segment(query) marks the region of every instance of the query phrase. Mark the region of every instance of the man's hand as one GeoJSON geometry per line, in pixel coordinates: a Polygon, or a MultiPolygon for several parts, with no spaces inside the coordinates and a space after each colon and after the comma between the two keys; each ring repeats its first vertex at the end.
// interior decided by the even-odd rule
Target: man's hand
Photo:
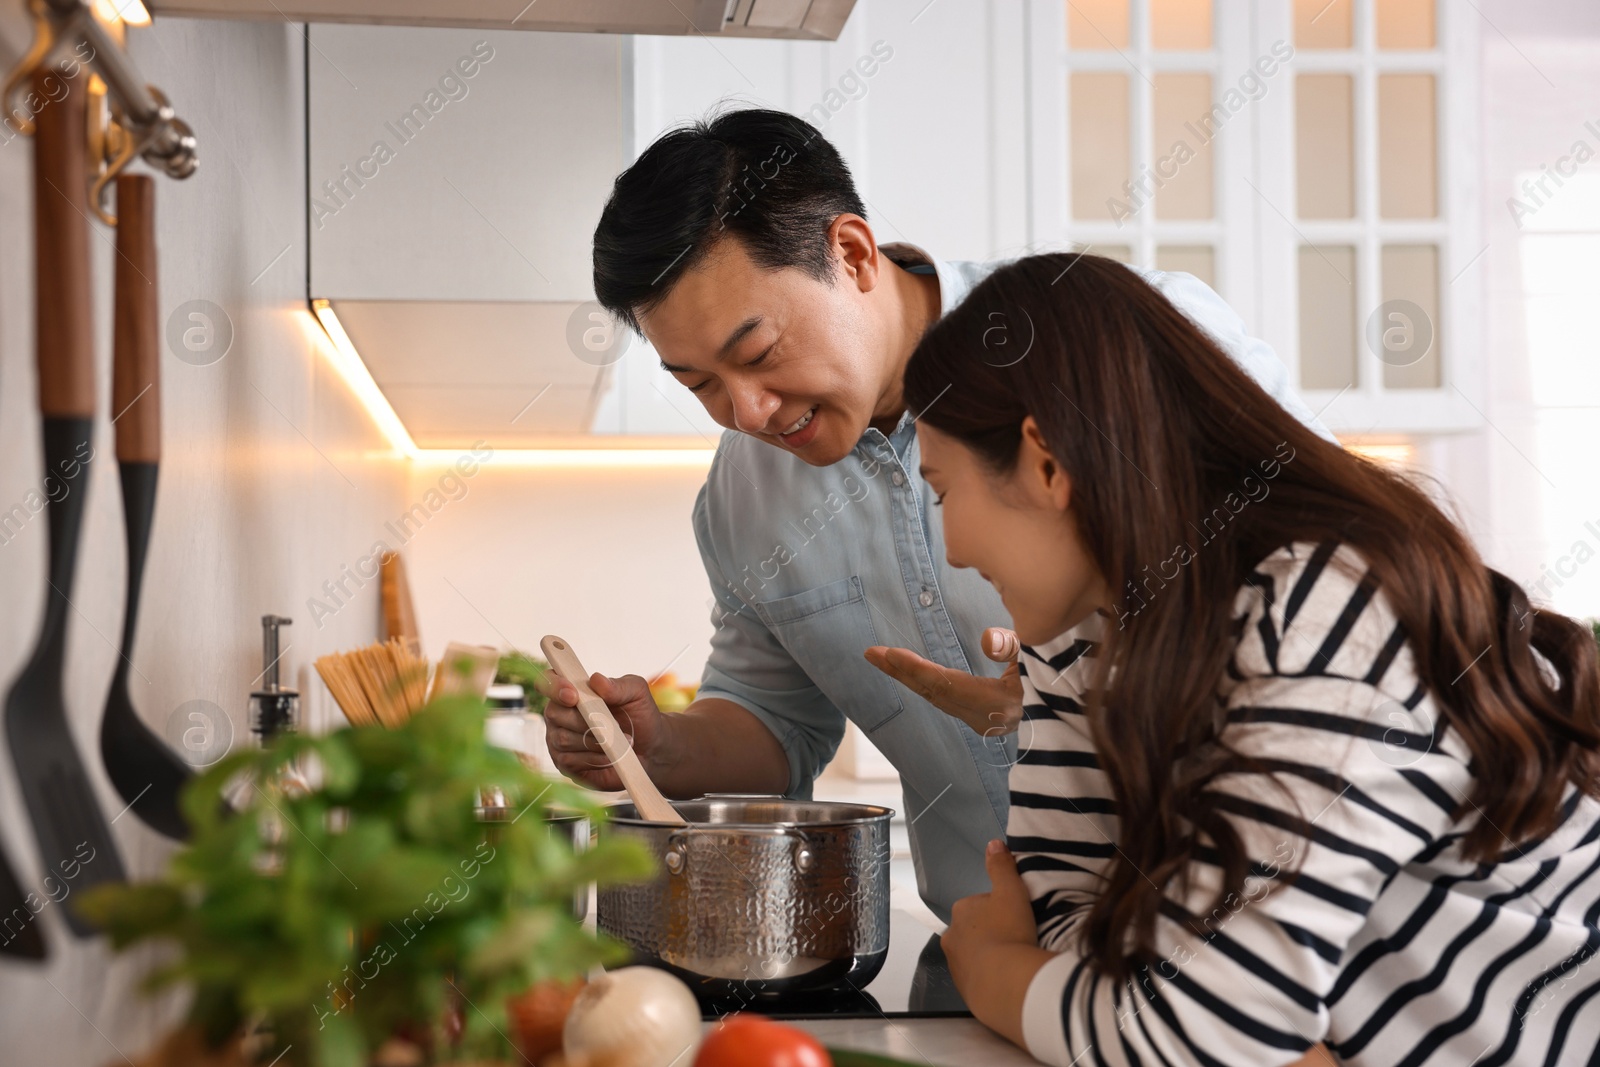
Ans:
{"type": "MultiPolygon", "coordinates": [[[[623,788],[619,775],[603,752],[599,741],[577,709],[578,693],[572,684],[550,670],[539,681],[537,688],[550,699],[544,713],[548,751],[560,772],[597,790],[616,791],[623,788]]],[[[650,692],[646,680],[636,674],[615,678],[593,673],[588,681],[595,694],[605,701],[648,773],[652,768],[652,759],[663,740],[665,721],[650,692]]]]}
{"type": "Polygon", "coordinates": [[[1001,736],[1015,731],[1021,718],[1022,691],[1017,660],[1020,645],[1014,631],[992,626],[985,631],[980,642],[984,653],[990,660],[1009,664],[1000,678],[980,677],[934,663],[907,649],[875,646],[866,650],[865,657],[872,665],[908,687],[942,711],[964,722],[976,732],[986,737],[1001,736]]]}

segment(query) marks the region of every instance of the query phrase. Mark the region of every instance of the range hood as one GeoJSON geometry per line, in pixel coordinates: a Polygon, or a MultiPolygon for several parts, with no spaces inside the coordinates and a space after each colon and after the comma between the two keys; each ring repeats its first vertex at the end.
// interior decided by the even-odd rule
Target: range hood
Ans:
{"type": "Polygon", "coordinates": [[[856,0],[260,0],[258,0],[146,0],[155,15],[391,25],[658,35],[704,34],[708,36],[837,40],[856,0]]]}
{"type": "Polygon", "coordinates": [[[627,35],[518,33],[508,30],[317,24],[308,28],[309,297],[312,309],[351,366],[360,365],[388,411],[374,415],[381,427],[397,423],[415,450],[452,450],[485,440],[497,449],[705,449],[720,430],[663,370],[650,347],[626,334],[594,303],[590,240],[613,180],[633,157],[633,39],[627,35]]]}

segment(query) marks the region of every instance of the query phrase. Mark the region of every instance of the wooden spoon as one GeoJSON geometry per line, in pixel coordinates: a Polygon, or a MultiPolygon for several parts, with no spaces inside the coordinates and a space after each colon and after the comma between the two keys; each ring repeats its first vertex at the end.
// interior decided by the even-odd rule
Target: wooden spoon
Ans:
{"type": "Polygon", "coordinates": [[[567,642],[553,635],[547,635],[539,642],[542,651],[556,673],[572,684],[578,693],[578,710],[601,745],[603,751],[617,771],[640,816],[649,821],[685,825],[685,821],[652,782],[606,703],[594,693],[588,682],[589,676],[567,642]]]}

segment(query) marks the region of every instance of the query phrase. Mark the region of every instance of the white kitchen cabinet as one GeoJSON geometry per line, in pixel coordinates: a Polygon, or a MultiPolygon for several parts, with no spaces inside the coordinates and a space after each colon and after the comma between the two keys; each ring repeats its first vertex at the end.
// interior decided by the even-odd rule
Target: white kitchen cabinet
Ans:
{"type": "Polygon", "coordinates": [[[1196,274],[1211,283],[1290,366],[1311,407],[1344,436],[1441,433],[1483,425],[1481,226],[1475,211],[1475,22],[1444,5],[1395,41],[1387,11],[1428,12],[1429,4],[1304,0],[1128,0],[932,3],[922,0],[866,0],[834,42],[312,26],[310,36],[312,243],[310,296],[348,302],[351,323],[385,319],[384,340],[422,335],[385,309],[396,302],[431,302],[453,314],[449,358],[361,349],[404,421],[441,448],[489,427],[507,446],[665,436],[706,448],[718,430],[640,341],[615,362],[596,367],[558,328],[590,301],[590,238],[613,177],[664,130],[729,107],[768,105],[809,118],[848,160],[879,240],[916,242],[943,259],[983,259],[1075,245],[1128,261],[1196,274]],[[1385,303],[1401,296],[1422,307],[1410,335],[1433,335],[1423,359],[1396,358],[1386,342],[1409,335],[1385,303]],[[522,415],[545,383],[553,390],[522,415]]]}
{"type": "Polygon", "coordinates": [[[614,361],[579,352],[569,326],[591,312],[590,241],[613,177],[665,129],[728,107],[766,105],[804,116],[835,144],[850,165],[879,240],[912,242],[945,259],[987,259],[1026,251],[1036,237],[1029,192],[1030,115],[1027,12],[1006,0],[930,5],[924,0],[875,0],[857,5],[837,42],[694,36],[654,37],[329,25],[309,26],[311,298],[326,299],[379,388],[419,448],[459,448],[485,437],[501,448],[615,444],[713,445],[719,430],[638,339],[614,361]]]}
{"type": "Polygon", "coordinates": [[[1338,434],[1352,436],[1459,432],[1484,426],[1483,240],[1478,207],[1477,13],[1441,3],[1380,0],[1028,0],[1031,187],[1036,242],[1076,242],[1092,251],[1148,266],[1187,270],[1210,281],[1290,366],[1307,401],[1338,434]]]}
{"type": "Polygon", "coordinates": [[[927,0],[866,0],[857,4],[838,41],[825,43],[652,37],[635,39],[635,144],[642,149],[668,128],[704,116],[718,107],[769,106],[806,117],[839,149],[852,171],[878,240],[919,243],[941,259],[985,259],[1022,250],[1029,240],[1027,206],[1026,28],[1021,7],[1005,0],[928,5],[927,0]]]}
{"type": "Polygon", "coordinates": [[[622,36],[337,25],[309,26],[311,295],[346,300],[489,301],[584,301],[592,298],[589,267],[590,239],[612,180],[627,160],[631,38],[622,36]]]}

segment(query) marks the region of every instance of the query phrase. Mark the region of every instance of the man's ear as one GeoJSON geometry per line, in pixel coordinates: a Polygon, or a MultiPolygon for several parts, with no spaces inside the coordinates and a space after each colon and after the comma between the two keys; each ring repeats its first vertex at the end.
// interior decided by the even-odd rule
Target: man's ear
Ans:
{"type": "Polygon", "coordinates": [[[1051,450],[1033,416],[1029,415],[1024,418],[1021,428],[1021,440],[1017,468],[1019,474],[1026,478],[1030,491],[1043,497],[1059,510],[1064,511],[1071,505],[1072,487],[1071,479],[1051,450]]]}
{"type": "Polygon", "coordinates": [[[881,260],[873,232],[865,219],[853,213],[843,213],[835,219],[829,229],[830,248],[838,259],[845,275],[863,294],[875,289],[881,278],[881,260]]]}

